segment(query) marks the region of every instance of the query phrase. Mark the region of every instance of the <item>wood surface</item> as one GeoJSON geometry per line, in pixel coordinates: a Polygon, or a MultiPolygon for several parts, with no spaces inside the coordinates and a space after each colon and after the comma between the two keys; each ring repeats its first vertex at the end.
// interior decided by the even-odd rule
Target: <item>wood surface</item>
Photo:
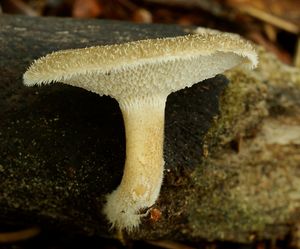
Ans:
{"type": "MultiPolygon", "coordinates": [[[[126,236],[131,239],[214,240],[224,240],[240,242],[250,242],[261,239],[282,238],[292,234],[299,220],[300,209],[300,147],[297,141],[299,121],[300,72],[283,66],[273,58],[260,51],[262,58],[260,68],[253,72],[236,70],[226,74],[229,80],[221,75],[170,95],[167,102],[165,134],[165,151],[166,171],[161,195],[155,207],[162,213],[161,218],[155,221],[149,216],[144,220],[140,230],[126,236]]],[[[117,102],[109,97],[102,97],[84,90],[61,84],[56,84],[40,87],[26,88],[22,83],[22,75],[33,60],[52,51],[104,44],[112,44],[141,39],[182,35],[193,30],[173,25],[145,25],[103,20],[78,20],[67,18],[34,18],[19,16],[0,15],[0,214],[0,222],[4,224],[38,226],[44,229],[59,229],[75,233],[113,237],[116,233],[110,230],[101,212],[106,195],[118,185],[122,175],[125,147],[125,136],[122,118],[117,102]]]]}

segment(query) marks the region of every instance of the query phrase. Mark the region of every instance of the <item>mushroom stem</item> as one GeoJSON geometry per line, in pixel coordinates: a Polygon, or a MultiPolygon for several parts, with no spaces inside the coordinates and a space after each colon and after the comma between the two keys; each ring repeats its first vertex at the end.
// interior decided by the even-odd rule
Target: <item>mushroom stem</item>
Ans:
{"type": "Polygon", "coordinates": [[[123,115],[126,134],[126,158],[123,176],[121,183],[116,190],[107,196],[107,202],[104,208],[104,213],[114,228],[125,229],[129,231],[136,227],[140,224],[140,219],[145,215],[140,213],[145,209],[151,207],[155,202],[158,197],[162,183],[164,163],[163,156],[164,114],[166,96],[163,97],[136,99],[135,100],[119,102],[123,115]]]}

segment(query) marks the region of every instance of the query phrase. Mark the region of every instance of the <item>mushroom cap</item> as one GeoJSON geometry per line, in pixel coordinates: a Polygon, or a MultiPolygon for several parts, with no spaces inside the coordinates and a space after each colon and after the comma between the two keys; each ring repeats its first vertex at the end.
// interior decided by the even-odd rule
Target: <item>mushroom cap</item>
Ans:
{"type": "Polygon", "coordinates": [[[23,75],[24,84],[30,86],[43,83],[60,82],[83,88],[101,95],[109,95],[120,101],[128,101],[132,99],[148,97],[159,95],[166,96],[170,93],[186,87],[189,87],[198,82],[214,76],[240,64],[250,68],[257,66],[257,56],[251,44],[237,35],[208,29],[202,29],[198,34],[166,38],[143,40],[113,45],[96,46],[87,48],[58,51],[47,55],[35,61],[23,75]]]}

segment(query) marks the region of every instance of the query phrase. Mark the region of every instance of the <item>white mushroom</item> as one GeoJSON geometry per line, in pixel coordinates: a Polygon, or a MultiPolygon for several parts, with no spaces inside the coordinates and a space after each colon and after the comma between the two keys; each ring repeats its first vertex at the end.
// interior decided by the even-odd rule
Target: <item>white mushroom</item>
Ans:
{"type": "Polygon", "coordinates": [[[208,30],[201,30],[200,34],[181,36],[172,38],[154,39],[143,40],[116,45],[98,46],[87,48],[58,51],[36,60],[24,74],[24,84],[30,86],[43,83],[60,82],[79,87],[103,95],[109,95],[118,101],[123,115],[126,133],[126,159],[122,181],[116,190],[107,196],[107,202],[104,208],[104,213],[112,226],[121,229],[131,230],[140,224],[142,215],[141,211],[152,206],[158,198],[162,182],[164,168],[163,151],[164,129],[164,114],[166,99],[170,93],[194,84],[238,65],[243,64],[251,68],[257,65],[257,55],[250,44],[236,35],[208,30]]]}

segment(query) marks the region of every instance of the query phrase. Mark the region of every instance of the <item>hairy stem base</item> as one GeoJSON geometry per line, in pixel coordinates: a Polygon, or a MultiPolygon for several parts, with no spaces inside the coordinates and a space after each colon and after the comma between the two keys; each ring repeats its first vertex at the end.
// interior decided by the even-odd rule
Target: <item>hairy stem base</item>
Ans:
{"type": "Polygon", "coordinates": [[[111,224],[118,229],[125,229],[129,231],[135,228],[139,225],[144,214],[140,213],[154,204],[158,197],[162,183],[164,163],[163,156],[164,115],[165,104],[166,98],[159,98],[157,99],[149,99],[137,100],[124,104],[120,104],[123,115],[126,133],[126,159],[123,177],[121,183],[116,190],[107,196],[107,202],[104,208],[104,213],[111,224]]]}

